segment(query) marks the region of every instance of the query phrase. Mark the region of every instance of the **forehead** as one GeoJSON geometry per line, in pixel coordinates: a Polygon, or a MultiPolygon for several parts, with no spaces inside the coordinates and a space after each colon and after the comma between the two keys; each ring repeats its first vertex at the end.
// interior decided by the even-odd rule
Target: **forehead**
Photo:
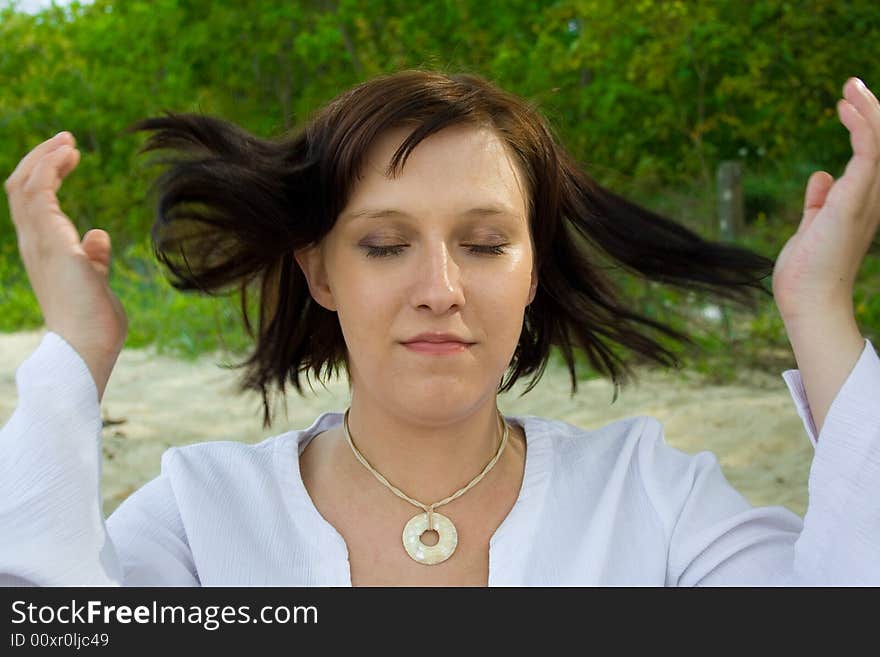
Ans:
{"type": "Polygon", "coordinates": [[[521,171],[503,143],[490,128],[471,125],[458,125],[448,127],[423,139],[411,152],[396,178],[387,177],[386,173],[394,153],[412,131],[412,127],[399,127],[385,131],[374,142],[366,153],[359,178],[354,182],[345,212],[358,210],[367,205],[405,205],[415,211],[436,207],[440,204],[452,206],[495,203],[510,206],[524,213],[525,203],[525,190],[521,171]]]}

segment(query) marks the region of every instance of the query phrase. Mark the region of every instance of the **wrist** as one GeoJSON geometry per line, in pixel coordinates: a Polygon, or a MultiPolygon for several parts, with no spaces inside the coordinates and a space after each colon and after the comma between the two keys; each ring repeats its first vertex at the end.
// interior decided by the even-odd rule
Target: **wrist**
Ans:
{"type": "Polygon", "coordinates": [[[854,318],[822,313],[818,313],[810,322],[786,322],[786,330],[794,355],[818,436],[821,432],[827,415],[834,400],[865,348],[865,340],[859,330],[854,318]]]}
{"type": "Polygon", "coordinates": [[[828,309],[817,309],[808,314],[792,317],[781,317],[790,342],[795,350],[799,344],[813,343],[830,345],[841,340],[863,340],[853,312],[828,309]]]}
{"type": "Polygon", "coordinates": [[[786,328],[802,331],[807,331],[821,327],[847,327],[851,328],[855,326],[855,312],[852,297],[850,296],[841,301],[828,301],[824,303],[800,304],[794,309],[789,308],[784,313],[777,302],[777,308],[786,328]]]}

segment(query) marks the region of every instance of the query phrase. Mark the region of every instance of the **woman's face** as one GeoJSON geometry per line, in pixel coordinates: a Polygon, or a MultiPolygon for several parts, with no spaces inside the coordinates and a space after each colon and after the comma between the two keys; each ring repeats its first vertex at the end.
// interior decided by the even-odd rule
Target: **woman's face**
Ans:
{"type": "Polygon", "coordinates": [[[383,174],[395,150],[412,129],[401,128],[385,132],[374,144],[346,207],[318,249],[297,253],[297,259],[308,278],[312,297],[326,308],[337,312],[347,347],[353,395],[367,395],[387,409],[403,415],[415,413],[426,420],[465,416],[493,396],[512,358],[522,330],[525,308],[533,300],[537,285],[527,213],[525,180],[491,129],[454,125],[424,139],[411,153],[398,179],[388,179],[383,174]],[[424,332],[448,332],[474,344],[453,353],[434,354],[409,348],[403,344],[424,332]]]}

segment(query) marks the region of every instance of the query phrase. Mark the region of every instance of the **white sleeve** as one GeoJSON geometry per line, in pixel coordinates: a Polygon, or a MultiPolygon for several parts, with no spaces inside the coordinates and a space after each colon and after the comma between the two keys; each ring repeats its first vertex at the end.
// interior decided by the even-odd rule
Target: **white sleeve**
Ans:
{"type": "Polygon", "coordinates": [[[131,496],[149,505],[128,504],[125,512],[117,508],[118,522],[105,522],[102,509],[101,480],[101,440],[102,422],[96,387],[88,367],[72,346],[56,333],[47,332],[35,352],[17,368],[18,405],[0,432],[0,586],[115,586],[145,583],[141,575],[154,567],[167,568],[167,584],[192,582],[195,576],[181,577],[181,571],[168,565],[168,554],[176,554],[185,570],[188,562],[180,553],[161,551],[170,545],[167,534],[179,529],[172,524],[153,525],[154,535],[148,538],[138,524],[155,522],[150,513],[168,520],[169,491],[161,476],[131,496]],[[142,563],[145,554],[156,550],[156,559],[150,566],[142,563]]]}
{"type": "Polygon", "coordinates": [[[107,527],[120,559],[126,586],[200,586],[198,576],[170,479],[167,475],[169,461],[175,457],[175,448],[171,448],[162,455],[161,474],[127,497],[107,520],[107,527]]]}
{"type": "Polygon", "coordinates": [[[654,440],[643,441],[639,458],[646,489],[668,534],[667,584],[675,586],[705,585],[724,586],[827,586],[880,584],[880,359],[867,339],[865,349],[833,402],[819,436],[814,435],[814,426],[798,370],[788,370],[784,376],[815,452],[810,472],[808,509],[803,519],[782,506],[754,508],[727,482],[714,455],[706,451],[691,457],[666,445],[661,424],[655,420],[654,440]]]}

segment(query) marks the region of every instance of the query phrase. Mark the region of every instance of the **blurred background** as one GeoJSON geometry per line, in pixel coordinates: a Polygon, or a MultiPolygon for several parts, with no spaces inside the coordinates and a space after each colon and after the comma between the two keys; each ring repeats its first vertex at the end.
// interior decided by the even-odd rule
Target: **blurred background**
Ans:
{"type": "MultiPolygon", "coordinates": [[[[774,259],[800,222],[806,180],[820,168],[838,178],[852,153],[848,135],[834,109],[847,77],[860,76],[874,91],[880,89],[880,4],[873,0],[718,0],[713,2],[586,0],[239,0],[140,0],[77,2],[22,0],[0,4],[0,177],[6,178],[29,149],[63,129],[74,133],[83,158],[59,192],[62,208],[80,229],[105,228],[114,240],[111,284],[130,317],[126,348],[150,347],[165,355],[188,360],[222,348],[241,354],[250,345],[240,321],[237,296],[213,298],[175,291],[166,282],[148,247],[154,209],[147,190],[156,175],[134,154],[146,135],[122,135],[130,122],[168,110],[219,115],[264,138],[299,129],[317,109],[346,88],[379,74],[417,66],[478,74],[531,101],[546,117],[562,142],[597,182],[685,225],[707,238],[736,242],[774,259]]],[[[618,285],[638,312],[692,334],[699,348],[682,350],[659,333],[652,336],[679,353],[686,370],[700,375],[702,384],[749,383],[752,370],[768,371],[779,389],[779,372],[796,365],[775,305],[768,295],[755,312],[628,275],[618,275],[618,285]]],[[[20,260],[6,202],[0,209],[0,334],[39,329],[43,319],[20,260]]],[[[863,335],[876,342],[880,330],[880,260],[875,243],[862,268],[855,291],[856,318],[863,335]]],[[[793,507],[802,512],[809,457],[805,455],[793,507]]],[[[793,439],[807,441],[783,389],[793,439]]],[[[578,378],[595,378],[584,358],[578,378]]],[[[751,500],[766,503],[775,499],[772,493],[751,500]]],[[[664,409],[641,406],[661,418],[664,409]]]]}
{"type": "MultiPolygon", "coordinates": [[[[817,168],[840,176],[852,149],[834,108],[845,80],[855,74],[875,89],[880,83],[880,5],[872,0],[743,1],[475,0],[323,0],[275,1],[140,0],[77,2],[18,0],[0,10],[0,174],[5,178],[33,146],[63,129],[76,135],[82,161],[60,190],[62,207],[82,232],[97,226],[110,232],[114,245],[113,288],[125,303],[131,323],[127,346],[151,345],[185,357],[220,347],[220,335],[231,350],[246,348],[246,335],[235,330],[235,298],[209,299],[174,291],[159,274],[147,243],[154,210],[145,194],[155,174],[133,155],[145,136],[120,134],[130,122],[168,109],[220,115],[265,138],[299,128],[311,113],[346,88],[375,75],[408,67],[433,67],[477,73],[534,102],[589,173],[602,184],[715,239],[735,240],[774,259],[800,220],[806,179],[817,168]],[[721,231],[717,174],[723,161],[740,165],[743,217],[732,233],[721,231]]],[[[746,363],[782,366],[789,346],[771,298],[764,313],[742,312],[735,306],[627,276],[619,281],[640,312],[694,332],[701,348],[681,355],[692,366],[721,381],[746,363]]],[[[7,203],[0,206],[0,332],[38,327],[43,321],[19,260],[7,203]]],[[[856,295],[857,320],[866,337],[876,337],[880,322],[880,262],[874,247],[862,270],[856,295]]]]}

